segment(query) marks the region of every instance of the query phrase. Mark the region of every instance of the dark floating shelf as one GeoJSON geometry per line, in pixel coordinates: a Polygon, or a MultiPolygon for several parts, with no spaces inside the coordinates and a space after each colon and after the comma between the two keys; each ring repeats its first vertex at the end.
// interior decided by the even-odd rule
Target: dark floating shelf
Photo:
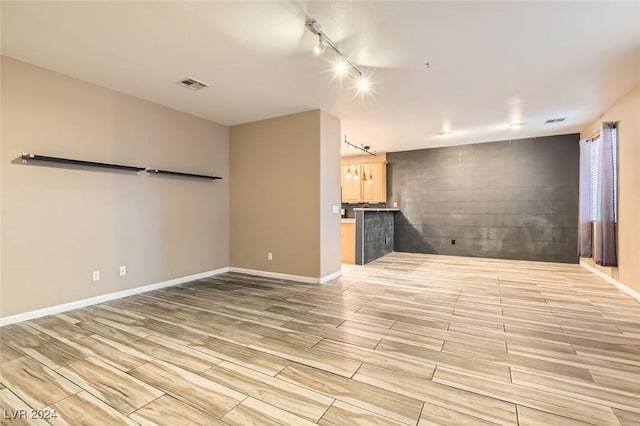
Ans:
{"type": "Polygon", "coordinates": [[[210,179],[215,180],[222,179],[222,177],[206,175],[188,173],[180,172],[170,171],[155,169],[147,169],[148,173],[169,175],[187,177],[197,178],[210,179]]]}
{"type": "Polygon", "coordinates": [[[60,163],[67,164],[92,167],[114,169],[132,171],[138,172],[146,169],[144,167],[140,167],[123,165],[88,161],[71,159],[54,157],[23,153],[21,157],[24,162],[31,160],[46,162],[60,163]]]}
{"type": "Polygon", "coordinates": [[[21,156],[23,163],[27,163],[29,161],[36,161],[67,164],[90,167],[114,169],[139,172],[144,170],[148,173],[195,178],[215,180],[222,179],[222,177],[198,174],[171,171],[124,165],[107,163],[95,162],[65,158],[53,157],[27,153],[23,152],[21,156]]]}

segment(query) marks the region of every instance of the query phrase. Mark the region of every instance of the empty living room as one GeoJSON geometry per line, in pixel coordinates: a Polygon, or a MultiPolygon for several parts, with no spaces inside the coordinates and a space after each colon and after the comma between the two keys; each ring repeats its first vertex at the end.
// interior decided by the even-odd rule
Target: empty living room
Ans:
{"type": "Polygon", "coordinates": [[[0,1],[0,425],[444,425],[640,425],[640,2],[436,1],[0,1]]]}

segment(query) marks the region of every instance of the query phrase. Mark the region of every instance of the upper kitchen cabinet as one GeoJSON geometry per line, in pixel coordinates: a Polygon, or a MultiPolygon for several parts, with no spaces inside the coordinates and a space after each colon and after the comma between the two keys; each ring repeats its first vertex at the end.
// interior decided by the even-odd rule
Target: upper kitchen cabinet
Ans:
{"type": "Polygon", "coordinates": [[[362,186],[359,179],[353,179],[354,175],[360,177],[362,173],[360,165],[341,165],[341,176],[342,198],[342,203],[359,203],[362,198],[362,186]],[[351,177],[350,178],[346,178],[348,172],[351,177]]]}
{"type": "Polygon", "coordinates": [[[386,190],[386,163],[371,163],[362,165],[362,173],[367,179],[361,176],[362,194],[362,202],[369,203],[385,203],[387,199],[386,190]]]}
{"type": "Polygon", "coordinates": [[[342,164],[341,169],[342,203],[369,203],[374,204],[381,203],[385,203],[387,198],[386,193],[386,162],[365,162],[358,164],[342,164]],[[351,177],[347,178],[347,171],[350,171],[351,177]]]}

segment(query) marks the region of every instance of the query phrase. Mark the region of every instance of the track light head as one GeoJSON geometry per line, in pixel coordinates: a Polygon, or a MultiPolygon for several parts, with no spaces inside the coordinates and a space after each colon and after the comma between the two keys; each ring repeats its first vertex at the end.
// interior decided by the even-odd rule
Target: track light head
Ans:
{"type": "Polygon", "coordinates": [[[321,34],[319,34],[318,37],[318,43],[314,46],[313,51],[314,56],[320,56],[324,51],[326,47],[326,45],[324,42],[321,34]]]}

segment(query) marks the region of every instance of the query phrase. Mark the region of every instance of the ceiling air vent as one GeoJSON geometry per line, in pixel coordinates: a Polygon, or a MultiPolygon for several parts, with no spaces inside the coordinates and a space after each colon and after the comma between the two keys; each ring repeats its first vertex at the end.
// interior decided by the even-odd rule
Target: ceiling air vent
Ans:
{"type": "Polygon", "coordinates": [[[549,119],[545,121],[545,124],[548,124],[562,122],[567,118],[565,117],[560,117],[562,118],[557,118],[549,119]]]}
{"type": "Polygon", "coordinates": [[[198,90],[209,87],[209,84],[203,82],[198,80],[191,77],[187,78],[177,83],[192,90],[198,90]]]}

